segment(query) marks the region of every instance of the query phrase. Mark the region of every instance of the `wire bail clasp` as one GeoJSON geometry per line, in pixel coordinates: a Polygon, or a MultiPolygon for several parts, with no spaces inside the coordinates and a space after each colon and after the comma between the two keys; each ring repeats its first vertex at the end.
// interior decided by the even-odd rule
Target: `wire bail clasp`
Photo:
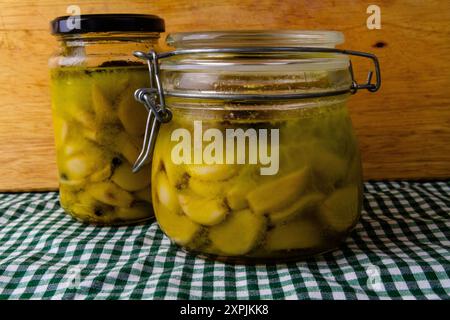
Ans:
{"type": "Polygon", "coordinates": [[[341,50],[342,53],[355,56],[366,58],[371,60],[374,66],[375,70],[375,74],[376,82],[372,84],[372,80],[374,71],[370,70],[368,73],[366,83],[362,84],[358,84],[355,79],[352,62],[350,61],[349,69],[351,74],[352,84],[350,90],[351,93],[354,94],[360,89],[365,89],[370,92],[374,92],[378,91],[381,86],[381,74],[380,67],[378,59],[374,54],[363,52],[348,50],[341,50]]]}
{"type": "Polygon", "coordinates": [[[197,98],[220,99],[241,100],[245,99],[256,100],[279,99],[292,99],[315,98],[333,96],[348,93],[354,94],[360,89],[364,89],[370,92],[376,92],[381,86],[381,74],[379,62],[377,58],[374,54],[363,52],[333,48],[299,47],[242,47],[237,48],[218,48],[188,49],[178,50],[162,53],[158,55],[154,50],[147,53],[139,51],[134,52],[134,56],[147,61],[150,77],[150,88],[143,88],[135,91],[135,99],[144,104],[149,113],[147,120],[142,151],[139,155],[133,167],[133,172],[137,172],[147,161],[152,156],[157,136],[161,123],[169,122],[172,118],[172,114],[165,104],[164,90],[163,90],[159,73],[159,59],[180,55],[194,54],[237,53],[249,54],[270,53],[330,53],[341,54],[360,57],[370,59],[374,66],[374,71],[369,71],[366,83],[360,84],[355,80],[351,59],[349,59],[349,69],[351,77],[351,83],[349,87],[342,90],[336,90],[321,92],[314,92],[270,95],[258,94],[232,94],[211,96],[210,93],[204,93],[200,92],[186,94],[168,93],[168,96],[179,97],[197,98]],[[375,72],[375,83],[371,82],[375,72]]]}
{"type": "Polygon", "coordinates": [[[134,96],[137,101],[143,103],[147,110],[148,114],[145,130],[143,145],[142,149],[138,157],[133,166],[132,171],[137,172],[152,156],[156,140],[161,123],[168,123],[172,118],[172,114],[165,104],[164,94],[159,77],[159,65],[157,53],[153,51],[146,53],[139,51],[134,52],[134,56],[140,59],[146,60],[148,65],[150,77],[150,88],[140,88],[135,91],[134,96]]]}

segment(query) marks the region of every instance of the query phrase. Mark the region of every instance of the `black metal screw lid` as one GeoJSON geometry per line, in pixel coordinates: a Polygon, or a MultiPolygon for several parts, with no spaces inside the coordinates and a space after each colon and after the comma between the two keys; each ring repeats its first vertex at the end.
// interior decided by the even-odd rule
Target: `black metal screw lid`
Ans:
{"type": "Polygon", "coordinates": [[[62,34],[78,34],[94,32],[165,32],[165,27],[164,20],[156,15],[136,14],[85,14],[79,16],[80,28],[73,28],[73,20],[76,16],[64,16],[58,17],[51,21],[51,33],[55,35],[62,34]]]}

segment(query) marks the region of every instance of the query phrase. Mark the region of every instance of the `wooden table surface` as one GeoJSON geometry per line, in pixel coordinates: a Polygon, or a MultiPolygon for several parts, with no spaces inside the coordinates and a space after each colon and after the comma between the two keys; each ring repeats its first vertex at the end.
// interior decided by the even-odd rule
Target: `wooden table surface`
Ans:
{"type": "MultiPolygon", "coordinates": [[[[296,1],[236,0],[226,1],[207,0],[197,1],[78,1],[82,13],[153,13],[165,18],[168,32],[195,30],[258,29],[323,29],[338,30],[345,33],[346,41],[342,48],[373,52],[380,58],[383,81],[382,90],[375,94],[361,92],[351,98],[350,109],[362,151],[366,179],[429,179],[450,177],[450,1],[396,1],[380,0],[375,3],[381,7],[381,30],[368,30],[366,26],[367,8],[374,1],[296,1]]],[[[66,8],[74,1],[0,0],[0,160],[2,164],[0,171],[0,191],[49,190],[57,188],[57,179],[49,94],[47,61],[57,44],[49,32],[49,21],[54,17],[66,14],[66,8]]],[[[355,60],[355,67],[360,78],[364,78],[368,65],[355,60]]]]}

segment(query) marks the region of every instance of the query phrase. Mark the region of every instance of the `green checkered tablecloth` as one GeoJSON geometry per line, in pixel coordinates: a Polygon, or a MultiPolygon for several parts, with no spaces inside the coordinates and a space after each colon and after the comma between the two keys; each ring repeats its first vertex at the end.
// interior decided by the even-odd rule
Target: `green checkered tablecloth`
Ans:
{"type": "Polygon", "coordinates": [[[339,250],[302,262],[273,265],[234,265],[205,260],[188,255],[169,242],[154,223],[140,226],[112,227],[87,226],[73,220],[61,210],[56,193],[0,194],[0,298],[107,299],[331,299],[450,299],[450,182],[366,182],[364,210],[360,223],[339,250]]]}

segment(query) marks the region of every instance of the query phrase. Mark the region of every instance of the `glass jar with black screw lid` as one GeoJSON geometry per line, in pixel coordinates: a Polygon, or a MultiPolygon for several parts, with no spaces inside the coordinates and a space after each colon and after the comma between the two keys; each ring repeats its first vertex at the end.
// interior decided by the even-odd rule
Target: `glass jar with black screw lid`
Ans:
{"type": "Polygon", "coordinates": [[[134,50],[159,51],[158,40],[164,29],[164,20],[154,15],[126,14],[90,14],[77,17],[58,17],[51,22],[51,30],[58,40],[59,48],[50,59],[52,104],[60,190],[60,202],[65,211],[81,221],[98,224],[128,224],[144,221],[153,216],[150,186],[150,164],[140,172],[133,175],[131,168],[139,152],[145,130],[147,110],[133,99],[133,92],[138,88],[148,86],[149,78],[145,64],[131,56],[134,50]]]}

